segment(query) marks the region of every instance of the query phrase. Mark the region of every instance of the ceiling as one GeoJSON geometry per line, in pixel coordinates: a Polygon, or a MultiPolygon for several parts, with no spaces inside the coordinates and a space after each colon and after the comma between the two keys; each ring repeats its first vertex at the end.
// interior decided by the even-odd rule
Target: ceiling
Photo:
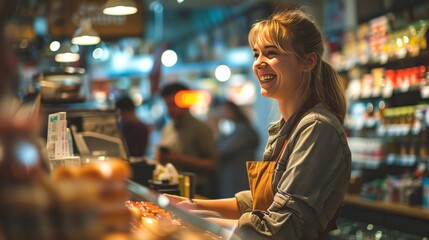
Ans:
{"type": "MultiPolygon", "coordinates": [[[[234,26],[239,26],[238,29],[229,30],[232,35],[245,36],[249,25],[249,14],[256,9],[269,9],[269,6],[277,6],[303,3],[315,0],[185,0],[180,4],[175,0],[134,0],[137,1],[143,1],[147,11],[144,13],[145,29],[141,39],[148,40],[155,42],[164,41],[170,43],[180,44],[184,47],[191,38],[195,39],[202,32],[212,31],[220,26],[225,26],[228,22],[235,21],[242,21],[234,26]],[[156,25],[159,20],[159,15],[157,21],[154,5],[162,6],[163,10],[161,14],[162,22],[159,27],[156,25]],[[162,35],[155,36],[157,32],[162,32],[162,35]]],[[[47,16],[48,6],[53,0],[0,0],[5,2],[9,5],[6,11],[9,16],[8,18],[17,21],[24,21],[29,23],[37,18],[43,18],[47,16]]],[[[40,49],[51,37],[47,31],[42,36],[38,34],[39,40],[36,44],[38,44],[40,49]]],[[[81,2],[90,2],[92,1],[103,2],[103,0],[78,0],[81,2]]],[[[72,0],[55,0],[68,2],[72,0]]]]}
{"type": "MultiPolygon", "coordinates": [[[[182,0],[182,3],[178,3],[177,0],[139,0],[144,2],[148,9],[156,3],[162,5],[165,11],[173,11],[180,12],[182,11],[190,13],[212,8],[226,8],[255,5],[262,3],[282,5],[293,3],[305,2],[310,0],[182,0]]],[[[46,15],[48,5],[51,0],[0,0],[1,1],[5,1],[9,6],[6,12],[14,18],[33,18],[36,16],[46,15]]],[[[91,0],[78,0],[84,2],[91,2],[91,0]]],[[[64,1],[72,1],[70,0],[61,0],[64,1]]]]}
{"type": "MultiPolygon", "coordinates": [[[[168,25],[169,21],[174,22],[174,17],[187,18],[191,18],[196,24],[201,21],[205,21],[205,18],[213,18],[207,13],[214,9],[218,10],[223,9],[231,12],[234,11],[240,11],[244,8],[265,2],[268,3],[280,3],[291,2],[294,0],[185,0],[181,3],[178,3],[177,0],[134,0],[137,1],[143,1],[147,11],[153,11],[155,6],[163,6],[163,17],[165,20],[165,24],[168,25]]],[[[7,18],[20,21],[32,21],[34,18],[42,16],[47,16],[48,6],[52,0],[0,0],[5,2],[8,5],[5,11],[7,18]]],[[[91,2],[91,0],[78,0],[81,2],[91,2]]],[[[69,0],[55,0],[58,1],[71,1],[69,0]]]]}
{"type": "MultiPolygon", "coordinates": [[[[280,3],[297,2],[294,0],[182,0],[182,3],[178,3],[177,0],[139,0],[144,2],[147,7],[154,3],[158,3],[162,5],[165,10],[172,10],[177,11],[188,10],[197,11],[201,9],[210,8],[228,7],[232,7],[241,5],[246,4],[254,4],[262,2],[280,3]]],[[[42,15],[46,14],[47,5],[49,4],[50,0],[0,0],[1,1],[6,1],[6,4],[9,5],[8,13],[13,14],[15,18],[17,15],[29,17],[33,17],[38,15],[42,15]]],[[[89,2],[92,0],[80,0],[89,2]]],[[[65,1],[70,1],[68,0],[62,0],[65,1]]]]}
{"type": "MultiPolygon", "coordinates": [[[[158,2],[162,4],[166,9],[177,9],[175,10],[184,9],[192,9],[196,10],[200,8],[222,7],[231,7],[250,2],[257,2],[268,1],[266,0],[185,0],[181,3],[180,4],[175,0],[158,0],[158,2]]],[[[154,0],[146,0],[146,2],[150,4],[154,0]]]]}

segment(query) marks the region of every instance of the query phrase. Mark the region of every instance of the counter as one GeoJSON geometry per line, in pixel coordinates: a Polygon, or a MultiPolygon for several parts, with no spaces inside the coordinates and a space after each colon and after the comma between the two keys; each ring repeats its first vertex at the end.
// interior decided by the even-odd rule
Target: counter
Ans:
{"type": "Polygon", "coordinates": [[[344,218],[381,226],[390,229],[420,236],[429,236],[429,230],[428,226],[429,216],[429,208],[425,208],[420,206],[411,206],[403,204],[369,200],[363,199],[356,195],[351,195],[349,194],[345,196],[343,208],[342,206],[340,217],[344,218]]]}

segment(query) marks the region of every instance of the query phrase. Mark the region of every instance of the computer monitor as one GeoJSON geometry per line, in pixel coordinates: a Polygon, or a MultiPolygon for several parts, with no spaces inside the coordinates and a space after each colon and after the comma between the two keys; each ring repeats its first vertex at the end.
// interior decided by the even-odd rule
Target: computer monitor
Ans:
{"type": "Polygon", "coordinates": [[[96,132],[87,131],[81,132],[77,132],[76,127],[77,126],[71,125],[72,135],[75,142],[78,150],[81,156],[88,156],[92,157],[105,156],[113,156],[121,158],[125,160],[129,158],[126,150],[125,142],[119,137],[114,137],[104,134],[96,132]]]}
{"type": "MultiPolygon", "coordinates": [[[[73,154],[75,155],[91,157],[104,156],[117,157],[126,160],[128,160],[129,155],[127,145],[119,127],[118,118],[119,120],[119,112],[113,109],[97,109],[91,108],[86,105],[78,104],[69,104],[65,105],[42,105],[42,119],[43,123],[47,123],[47,116],[52,113],[59,112],[66,112],[67,126],[71,130],[73,143],[73,154]]],[[[43,133],[46,134],[47,128],[44,127],[43,133]]]]}

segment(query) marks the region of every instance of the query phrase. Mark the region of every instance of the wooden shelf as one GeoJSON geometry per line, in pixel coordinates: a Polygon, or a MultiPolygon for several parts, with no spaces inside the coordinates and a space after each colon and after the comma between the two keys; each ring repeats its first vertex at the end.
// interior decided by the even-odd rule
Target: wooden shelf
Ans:
{"type": "Polygon", "coordinates": [[[371,210],[381,211],[387,213],[399,215],[423,220],[429,220],[429,207],[427,208],[420,206],[411,206],[404,204],[394,203],[379,201],[375,201],[363,199],[356,195],[346,195],[344,202],[346,205],[350,205],[371,210]]]}

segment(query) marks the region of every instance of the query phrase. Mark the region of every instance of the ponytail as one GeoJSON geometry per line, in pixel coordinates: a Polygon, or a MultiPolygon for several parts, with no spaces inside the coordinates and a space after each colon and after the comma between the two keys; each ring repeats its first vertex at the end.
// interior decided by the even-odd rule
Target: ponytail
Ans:
{"type": "Polygon", "coordinates": [[[346,112],[346,101],[344,93],[344,89],[341,83],[341,78],[338,73],[334,70],[330,64],[322,60],[321,63],[321,68],[320,75],[316,82],[315,90],[317,95],[323,104],[330,109],[343,125],[346,112]]]}

